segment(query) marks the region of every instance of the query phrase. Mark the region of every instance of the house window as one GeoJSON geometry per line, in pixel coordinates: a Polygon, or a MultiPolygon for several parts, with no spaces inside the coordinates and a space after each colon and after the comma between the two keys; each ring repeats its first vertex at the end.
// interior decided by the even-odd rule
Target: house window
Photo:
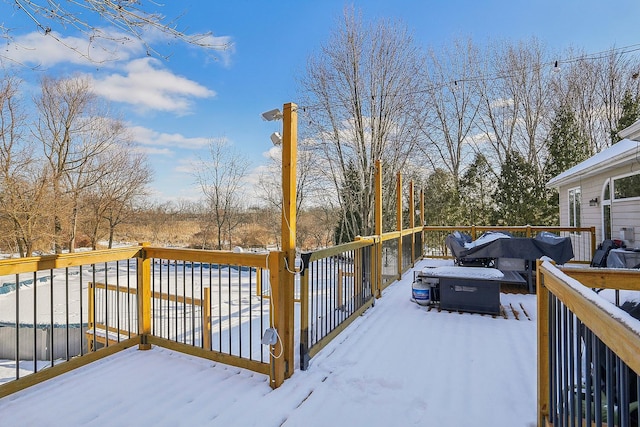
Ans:
{"type": "Polygon", "coordinates": [[[604,184],[602,200],[602,211],[603,239],[612,239],[612,229],[611,206],[611,192],[610,190],[611,186],[610,181],[611,180],[607,179],[604,184]]]}
{"type": "Polygon", "coordinates": [[[614,199],[617,200],[623,199],[640,197],[640,174],[632,175],[614,179],[614,199]]]}
{"type": "Polygon", "coordinates": [[[569,201],[568,205],[569,209],[569,227],[581,227],[580,216],[581,194],[581,188],[574,188],[569,190],[569,201]]]}

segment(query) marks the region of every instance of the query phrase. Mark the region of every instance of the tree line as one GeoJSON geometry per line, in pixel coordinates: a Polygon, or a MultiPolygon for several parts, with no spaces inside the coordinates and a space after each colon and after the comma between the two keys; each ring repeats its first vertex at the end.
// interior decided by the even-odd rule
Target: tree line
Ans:
{"type": "Polygon", "coordinates": [[[151,174],[145,155],[132,149],[132,140],[122,120],[112,114],[105,103],[96,97],[87,78],[59,78],[43,77],[40,82],[40,92],[30,100],[25,99],[21,79],[12,75],[5,75],[0,82],[0,222],[2,248],[29,257],[35,250],[59,253],[64,250],[75,251],[79,234],[91,247],[96,248],[98,240],[107,236],[109,248],[113,244],[115,228],[124,220],[139,198],[145,195],[151,174]]]}
{"type": "MultiPolygon", "coordinates": [[[[354,9],[348,9],[326,42],[309,57],[305,71],[299,75],[298,231],[300,247],[309,248],[351,240],[357,235],[371,235],[374,230],[374,165],[378,159],[383,163],[383,219],[385,231],[395,229],[397,172],[426,192],[426,223],[433,225],[475,224],[480,225],[550,225],[558,222],[558,196],[543,185],[552,177],[618,141],[617,132],[639,118],[640,60],[630,51],[618,47],[594,55],[575,49],[551,51],[537,40],[477,44],[471,39],[453,41],[440,47],[418,45],[407,26],[389,19],[366,23],[354,9]]],[[[20,96],[22,82],[16,76],[4,75],[0,89],[0,223],[2,248],[27,256],[36,251],[73,251],[79,243],[96,248],[100,240],[147,240],[163,244],[177,243],[202,248],[227,249],[236,244],[263,247],[278,243],[281,201],[279,160],[276,155],[265,169],[256,187],[262,204],[249,203],[243,183],[249,164],[223,140],[212,140],[209,153],[194,166],[194,179],[204,195],[199,202],[152,203],[146,191],[152,175],[144,155],[131,149],[132,140],[121,120],[91,92],[87,79],[42,78],[39,94],[29,100],[20,96]],[[163,234],[162,224],[180,220],[181,227],[168,227],[182,236],[163,234]]],[[[417,208],[406,206],[405,221],[417,208]]]]}
{"type": "MultiPolygon", "coordinates": [[[[208,149],[193,165],[193,180],[201,189],[201,199],[160,202],[153,199],[148,189],[152,174],[146,155],[137,149],[125,124],[107,105],[92,92],[90,81],[83,77],[58,78],[42,77],[38,92],[29,100],[18,76],[5,74],[0,81],[0,251],[25,256],[50,253],[73,252],[80,247],[101,248],[124,242],[130,244],[147,241],[153,244],[208,249],[231,249],[235,246],[259,248],[279,247],[280,229],[279,165],[274,161],[260,182],[261,203],[253,203],[243,182],[249,170],[247,159],[223,138],[211,139],[208,149]]],[[[299,244],[306,249],[330,245],[334,235],[326,225],[335,222],[332,207],[312,206],[301,210],[298,223],[299,244]]]]}
{"type": "Polygon", "coordinates": [[[303,115],[301,121],[304,150],[314,158],[314,180],[321,183],[340,213],[336,231],[336,242],[351,240],[355,236],[373,234],[373,175],[375,160],[382,160],[385,171],[385,229],[392,229],[395,223],[395,174],[401,171],[426,193],[426,222],[432,225],[476,224],[481,225],[550,225],[558,223],[558,195],[544,186],[554,176],[618,141],[617,132],[639,118],[640,59],[630,51],[618,48],[592,55],[576,49],[552,52],[536,39],[514,42],[491,42],[481,45],[470,39],[453,41],[441,47],[418,45],[407,28],[400,22],[385,19],[366,23],[356,10],[347,9],[342,20],[319,50],[310,57],[306,70],[300,81],[303,115]]]}

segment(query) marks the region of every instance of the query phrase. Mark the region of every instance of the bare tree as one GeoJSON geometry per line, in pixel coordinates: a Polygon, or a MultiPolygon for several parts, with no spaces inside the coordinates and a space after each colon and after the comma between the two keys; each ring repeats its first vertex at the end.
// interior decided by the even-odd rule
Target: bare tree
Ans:
{"type": "Polygon", "coordinates": [[[207,158],[201,158],[194,169],[194,176],[204,195],[208,217],[215,227],[216,237],[216,249],[222,249],[224,241],[223,234],[227,234],[229,249],[231,246],[231,234],[234,228],[238,225],[240,218],[238,214],[241,206],[243,186],[243,180],[247,173],[249,164],[245,156],[233,149],[225,139],[213,139],[209,145],[209,154],[207,158]]]}
{"type": "Polygon", "coordinates": [[[163,244],[168,244],[170,239],[163,236],[166,236],[165,231],[173,226],[173,217],[177,211],[174,204],[171,202],[156,202],[146,206],[140,210],[144,217],[137,216],[142,224],[148,226],[150,230],[150,238],[152,242],[163,244]]]}
{"type": "MultiPolygon", "coordinates": [[[[82,32],[90,43],[94,43],[98,40],[108,40],[116,45],[138,40],[146,46],[148,55],[160,53],[150,45],[150,41],[154,33],[164,34],[169,40],[176,40],[211,51],[221,51],[229,49],[231,45],[228,37],[214,37],[210,32],[190,34],[178,27],[179,18],[169,19],[157,11],[163,6],[153,1],[103,0],[93,0],[58,2],[47,0],[4,0],[7,9],[11,8],[27,17],[43,35],[54,38],[63,43],[59,35],[73,29],[82,32]],[[108,31],[98,26],[116,28],[117,31],[108,31]]],[[[0,22],[0,37],[11,38],[11,32],[7,22],[0,22]]],[[[66,46],[91,60],[87,50],[80,50],[66,44],[66,46]]]]}
{"type": "Polygon", "coordinates": [[[47,211],[51,204],[48,204],[47,179],[41,164],[36,160],[34,147],[25,136],[27,131],[24,115],[18,97],[20,81],[12,76],[5,76],[0,83],[0,216],[8,222],[11,229],[12,238],[21,256],[30,256],[33,252],[36,241],[45,239],[44,227],[48,218],[47,211]]]}
{"type": "Polygon", "coordinates": [[[551,100],[553,92],[550,82],[551,68],[547,66],[550,62],[546,49],[535,39],[513,45],[494,45],[489,56],[493,65],[494,79],[482,79],[480,89],[482,96],[482,108],[479,117],[482,123],[485,136],[492,146],[495,157],[501,165],[510,153],[515,152],[519,153],[538,170],[542,170],[545,153],[545,140],[548,129],[550,113],[552,107],[551,100]]]}
{"type": "MultiPolygon", "coordinates": [[[[297,152],[296,203],[296,217],[300,217],[303,211],[305,204],[314,205],[316,200],[326,189],[317,174],[314,153],[303,148],[297,152]]],[[[268,163],[261,172],[256,186],[259,197],[278,212],[282,212],[282,154],[280,148],[274,148],[270,153],[268,163]]],[[[275,225],[279,225],[278,220],[275,225]]]]}
{"type": "Polygon", "coordinates": [[[111,147],[120,143],[125,134],[122,122],[109,117],[109,112],[102,109],[91,89],[89,80],[85,78],[55,79],[44,77],[41,84],[42,93],[35,101],[39,115],[33,134],[41,142],[49,170],[53,195],[56,202],[54,208],[54,230],[56,253],[61,252],[63,240],[67,239],[69,250],[74,251],[80,197],[86,190],[101,180],[108,172],[108,168],[100,163],[101,156],[111,147]],[[63,232],[62,215],[68,216],[70,223],[66,235],[63,232]]]}
{"type": "Polygon", "coordinates": [[[424,119],[419,72],[423,66],[422,56],[405,26],[387,21],[382,21],[374,25],[364,25],[354,12],[346,10],[341,27],[337,28],[319,53],[309,59],[301,84],[303,103],[313,107],[302,122],[319,166],[339,196],[342,214],[342,224],[347,236],[366,235],[373,231],[374,178],[376,160],[383,160],[387,169],[395,172],[401,169],[418,141],[419,135],[416,129],[420,128],[424,119]]]}
{"type": "Polygon", "coordinates": [[[439,167],[447,169],[453,177],[456,189],[458,188],[462,169],[468,162],[473,153],[471,142],[477,127],[476,119],[480,104],[475,81],[478,71],[478,53],[471,40],[454,42],[438,51],[430,50],[424,77],[427,84],[428,107],[429,117],[422,130],[427,144],[420,146],[434,170],[439,167]]]}
{"type": "Polygon", "coordinates": [[[588,142],[590,154],[595,154],[610,145],[612,132],[616,129],[618,120],[622,112],[622,102],[625,92],[637,98],[639,91],[640,79],[638,79],[638,71],[640,64],[639,58],[626,55],[624,51],[613,49],[593,56],[582,52],[569,51],[567,55],[568,60],[559,64],[559,72],[554,76],[555,100],[571,107],[575,113],[577,122],[584,137],[588,142]]]}
{"type": "Polygon", "coordinates": [[[97,248],[97,243],[101,235],[101,225],[104,223],[108,240],[108,247],[113,248],[115,230],[126,218],[138,198],[146,195],[146,187],[151,181],[152,173],[147,161],[146,156],[142,153],[133,151],[131,147],[115,145],[100,155],[100,163],[106,170],[106,174],[89,190],[87,195],[84,199],[87,211],[85,224],[93,249],[97,248]]]}

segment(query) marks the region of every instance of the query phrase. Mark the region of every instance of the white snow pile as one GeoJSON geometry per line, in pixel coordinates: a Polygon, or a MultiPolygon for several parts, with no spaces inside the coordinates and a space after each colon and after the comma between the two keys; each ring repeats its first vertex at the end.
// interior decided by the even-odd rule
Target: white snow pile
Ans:
{"type": "Polygon", "coordinates": [[[422,261],[423,263],[424,268],[433,268],[447,266],[454,266],[454,260],[452,259],[437,259],[433,258],[435,259],[426,259],[422,261]]]}
{"type": "Polygon", "coordinates": [[[467,242],[463,245],[467,250],[499,239],[510,238],[512,237],[508,235],[500,232],[489,232],[491,233],[486,233],[481,236],[477,239],[471,242],[467,242]]]}
{"type": "Polygon", "coordinates": [[[500,279],[504,277],[503,272],[495,268],[475,267],[447,266],[441,266],[443,267],[429,268],[422,269],[423,274],[433,277],[449,277],[464,278],[485,279],[489,280],[494,279],[500,279]]]}

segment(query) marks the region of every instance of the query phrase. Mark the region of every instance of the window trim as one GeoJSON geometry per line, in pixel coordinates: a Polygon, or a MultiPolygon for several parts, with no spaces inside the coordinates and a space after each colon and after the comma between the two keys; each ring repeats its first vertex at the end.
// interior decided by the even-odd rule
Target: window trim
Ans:
{"type": "Polygon", "coordinates": [[[567,199],[568,223],[569,227],[573,227],[580,228],[582,223],[581,219],[582,211],[581,207],[582,201],[582,192],[581,185],[577,187],[572,187],[567,190],[567,199]],[[576,204],[576,194],[579,194],[579,199],[576,204]],[[572,207],[572,192],[573,194],[573,198],[574,202],[572,207]]]}
{"type": "Polygon", "coordinates": [[[612,204],[614,201],[611,196],[612,194],[612,178],[606,178],[602,187],[601,200],[601,219],[602,241],[606,238],[610,238],[613,236],[612,221],[612,204]],[[605,194],[608,188],[609,192],[609,199],[605,198],[605,194]],[[609,212],[608,219],[606,213],[607,206],[609,212]],[[607,229],[606,225],[608,220],[609,226],[607,229]]]}
{"type": "Polygon", "coordinates": [[[611,200],[612,203],[616,202],[627,201],[636,201],[640,200],[640,196],[631,197],[625,198],[616,198],[615,187],[615,181],[621,179],[632,176],[640,175],[640,171],[635,171],[637,172],[632,172],[615,176],[610,178],[611,186],[610,190],[611,200]]]}

